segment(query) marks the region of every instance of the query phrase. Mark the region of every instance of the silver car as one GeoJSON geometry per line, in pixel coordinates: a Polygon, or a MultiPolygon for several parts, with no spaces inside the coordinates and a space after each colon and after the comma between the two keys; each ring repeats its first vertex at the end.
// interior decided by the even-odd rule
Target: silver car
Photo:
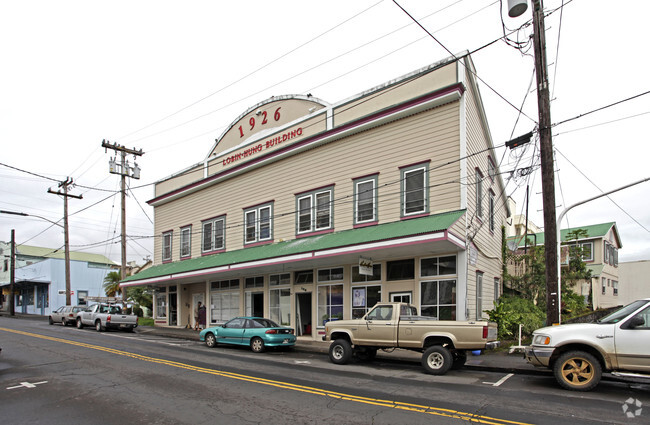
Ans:
{"type": "Polygon", "coordinates": [[[76,316],[77,312],[81,311],[84,307],[80,306],[62,306],[50,314],[49,319],[49,324],[60,323],[65,326],[76,323],[76,316]]]}

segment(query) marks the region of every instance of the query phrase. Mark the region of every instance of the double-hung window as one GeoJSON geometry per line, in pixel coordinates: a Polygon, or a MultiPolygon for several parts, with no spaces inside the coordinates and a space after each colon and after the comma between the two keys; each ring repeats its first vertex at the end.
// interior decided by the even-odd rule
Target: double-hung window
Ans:
{"type": "Polygon", "coordinates": [[[163,233],[162,248],[162,260],[165,261],[171,261],[172,257],[172,241],[173,233],[174,232],[171,231],[163,233]]]}
{"type": "Polygon", "coordinates": [[[298,212],[297,219],[297,233],[299,234],[331,229],[333,221],[332,218],[332,200],[333,188],[326,188],[298,195],[296,199],[298,212]]]}
{"type": "Polygon", "coordinates": [[[407,167],[401,169],[401,205],[402,209],[401,214],[402,217],[413,215],[426,213],[428,210],[428,163],[407,167]]]}
{"type": "Polygon", "coordinates": [[[225,217],[219,217],[202,222],[202,252],[204,253],[214,251],[223,250],[225,247],[225,217]]]}
{"type": "Polygon", "coordinates": [[[182,228],[181,227],[180,236],[181,234],[180,245],[180,258],[186,258],[191,256],[191,226],[187,226],[182,228]]]}
{"type": "Polygon", "coordinates": [[[377,221],[377,175],[361,178],[354,180],[354,224],[358,224],[371,223],[377,221]]]}
{"type": "Polygon", "coordinates": [[[476,213],[477,217],[482,218],[483,216],[482,200],[483,196],[483,176],[481,172],[477,169],[475,170],[476,190],[476,213]]]}
{"type": "Polygon", "coordinates": [[[244,212],[245,220],[245,243],[253,243],[257,242],[268,241],[272,239],[272,204],[270,203],[246,209],[244,212]]]}
{"type": "Polygon", "coordinates": [[[495,230],[495,194],[490,189],[489,194],[489,230],[492,232],[496,231],[495,230]]]}

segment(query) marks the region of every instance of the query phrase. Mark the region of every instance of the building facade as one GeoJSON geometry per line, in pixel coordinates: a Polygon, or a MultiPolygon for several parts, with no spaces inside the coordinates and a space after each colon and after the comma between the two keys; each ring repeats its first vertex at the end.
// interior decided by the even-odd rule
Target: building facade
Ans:
{"type": "MultiPolygon", "coordinates": [[[[20,313],[42,315],[46,315],[60,307],[66,305],[65,259],[63,250],[23,245],[17,245],[15,254],[14,311],[20,313]]],[[[75,305],[87,305],[87,296],[100,296],[105,295],[103,287],[105,277],[110,271],[115,270],[117,266],[114,262],[102,255],[72,251],[70,255],[70,277],[71,303],[75,305]]],[[[0,310],[8,312],[10,308],[10,271],[7,266],[0,283],[0,310]]],[[[3,264],[10,265],[10,243],[2,247],[2,255],[6,254],[3,264]]]]}
{"type": "Polygon", "coordinates": [[[297,334],[319,338],[327,321],[361,316],[378,301],[406,301],[416,305],[423,315],[459,320],[480,318],[500,293],[502,228],[507,209],[502,181],[493,154],[493,146],[470,56],[444,60],[334,104],[307,95],[275,96],[248,109],[233,121],[201,162],[156,183],[153,200],[155,236],[154,266],[122,281],[122,287],[146,285],[155,289],[154,306],[155,324],[162,326],[194,326],[193,310],[198,302],[208,303],[208,324],[220,323],[238,315],[264,316],[296,328],[297,334]]]}

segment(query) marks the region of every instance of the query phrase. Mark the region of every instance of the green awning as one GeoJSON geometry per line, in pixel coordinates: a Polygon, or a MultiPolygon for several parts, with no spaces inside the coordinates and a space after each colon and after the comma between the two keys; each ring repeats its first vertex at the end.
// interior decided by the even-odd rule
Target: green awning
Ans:
{"type": "Polygon", "coordinates": [[[140,281],[187,273],[204,271],[208,272],[212,269],[256,261],[275,259],[281,262],[283,258],[303,254],[314,253],[330,249],[342,248],[374,242],[387,241],[394,239],[445,231],[464,215],[465,210],[456,211],[412,219],[319,235],[236,250],[153,266],[123,280],[122,284],[136,284],[140,281]]]}

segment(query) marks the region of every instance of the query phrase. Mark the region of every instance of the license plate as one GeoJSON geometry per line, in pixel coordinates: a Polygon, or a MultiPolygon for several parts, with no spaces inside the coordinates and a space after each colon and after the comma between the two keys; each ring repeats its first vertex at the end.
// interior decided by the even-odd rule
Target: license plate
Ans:
{"type": "Polygon", "coordinates": [[[285,344],[289,342],[289,340],[288,339],[284,339],[283,342],[283,344],[285,344]]]}

